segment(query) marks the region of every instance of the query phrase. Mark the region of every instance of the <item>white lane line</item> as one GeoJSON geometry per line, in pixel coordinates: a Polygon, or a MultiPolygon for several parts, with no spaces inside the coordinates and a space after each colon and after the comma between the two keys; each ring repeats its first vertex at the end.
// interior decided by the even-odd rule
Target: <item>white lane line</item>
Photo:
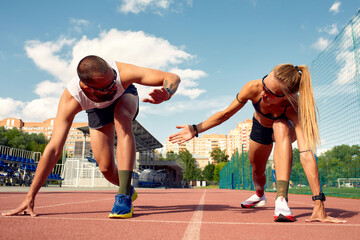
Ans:
{"type": "MultiPolygon", "coordinates": [[[[48,217],[39,215],[36,217],[34,217],[19,215],[8,217],[10,216],[1,216],[0,214],[0,218],[9,218],[7,219],[16,218],[24,218],[36,220],[36,219],[41,220],[59,220],[92,221],[104,221],[123,222],[156,223],[184,224],[190,224],[190,221],[181,221],[159,220],[155,220],[147,219],[149,220],[127,219],[121,219],[99,218],[82,218],[60,217],[48,217]]],[[[192,222],[200,224],[204,225],[206,224],[215,225],[257,225],[284,226],[284,225],[296,227],[297,226],[308,226],[308,227],[312,226],[319,227],[317,226],[330,227],[360,227],[360,224],[338,223],[340,224],[322,223],[319,222],[315,223],[279,223],[273,222],[275,223],[261,222],[254,223],[242,222],[207,222],[202,221],[198,222],[192,222]]]]}
{"type": "Polygon", "coordinates": [[[202,221],[203,209],[204,204],[205,200],[206,188],[205,190],[190,221],[185,231],[184,235],[182,239],[185,240],[195,240],[200,239],[200,233],[202,221]]]}
{"type": "MultiPolygon", "coordinates": [[[[45,208],[61,206],[68,205],[76,204],[80,204],[94,202],[100,201],[111,200],[115,198],[106,198],[104,199],[90,200],[78,202],[73,202],[57,204],[52,205],[36,206],[34,208],[35,210],[41,208],[45,208]]],[[[0,212],[5,212],[13,210],[14,209],[9,209],[11,210],[1,210],[0,212]]]]}

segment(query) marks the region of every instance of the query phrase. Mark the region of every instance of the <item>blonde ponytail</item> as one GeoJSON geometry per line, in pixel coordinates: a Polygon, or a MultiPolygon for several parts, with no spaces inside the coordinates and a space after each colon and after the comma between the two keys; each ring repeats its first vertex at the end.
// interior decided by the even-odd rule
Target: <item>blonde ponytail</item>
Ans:
{"type": "Polygon", "coordinates": [[[282,90],[287,97],[289,101],[292,105],[298,112],[298,117],[304,133],[306,144],[307,149],[310,149],[315,152],[317,146],[320,142],[319,131],[317,121],[317,116],[318,111],[316,105],[313,93],[311,81],[311,77],[306,65],[296,66],[289,64],[280,64],[273,69],[274,74],[276,78],[280,81],[282,90]],[[295,93],[299,92],[299,98],[293,98],[295,93]]]}
{"type": "Polygon", "coordinates": [[[315,152],[317,146],[320,142],[319,132],[316,113],[318,113],[318,111],[313,93],[310,73],[305,65],[302,65],[297,68],[301,71],[301,77],[299,87],[299,110],[298,114],[304,133],[308,149],[309,148],[315,152]]]}

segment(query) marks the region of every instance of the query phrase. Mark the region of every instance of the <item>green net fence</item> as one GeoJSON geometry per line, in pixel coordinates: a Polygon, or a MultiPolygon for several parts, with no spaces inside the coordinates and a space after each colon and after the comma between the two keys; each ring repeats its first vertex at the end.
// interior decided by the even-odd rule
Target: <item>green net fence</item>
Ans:
{"type": "MultiPolygon", "coordinates": [[[[360,11],[354,16],[329,46],[309,66],[312,79],[313,89],[319,112],[318,121],[320,131],[321,143],[317,151],[317,157],[321,183],[324,192],[334,196],[351,197],[360,198],[360,78],[360,49],[360,11]]],[[[220,173],[220,188],[241,189],[252,189],[251,168],[248,160],[247,153],[236,153],[220,173]]],[[[298,193],[311,194],[306,177],[301,165],[298,150],[294,149],[290,192],[298,193]]],[[[271,191],[273,187],[271,160],[266,168],[267,181],[266,188],[271,191]]]]}

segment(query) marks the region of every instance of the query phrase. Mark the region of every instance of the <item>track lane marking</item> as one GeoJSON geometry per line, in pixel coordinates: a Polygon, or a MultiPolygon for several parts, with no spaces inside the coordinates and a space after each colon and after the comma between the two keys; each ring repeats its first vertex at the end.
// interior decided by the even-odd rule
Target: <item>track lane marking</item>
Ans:
{"type": "Polygon", "coordinates": [[[192,217],[185,231],[184,235],[182,239],[185,240],[195,240],[200,239],[200,233],[202,221],[203,209],[205,200],[206,190],[207,189],[205,189],[192,217]]]}

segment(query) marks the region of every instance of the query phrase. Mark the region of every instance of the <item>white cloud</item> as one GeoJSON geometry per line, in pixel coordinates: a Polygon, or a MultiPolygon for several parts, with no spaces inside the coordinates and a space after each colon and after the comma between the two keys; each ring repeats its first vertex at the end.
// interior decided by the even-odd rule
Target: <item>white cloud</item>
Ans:
{"type": "Polygon", "coordinates": [[[317,40],[318,41],[314,43],[310,46],[313,48],[317,50],[322,51],[326,49],[329,44],[329,40],[327,39],[325,39],[321,37],[317,40]]]}
{"type": "Polygon", "coordinates": [[[140,104],[140,111],[142,116],[147,115],[160,115],[165,116],[172,115],[187,112],[199,112],[204,110],[211,113],[211,114],[224,109],[230,104],[233,98],[228,96],[221,96],[216,98],[208,99],[196,99],[189,101],[177,101],[174,99],[168,102],[163,103],[159,105],[140,104]]]}
{"type": "Polygon", "coordinates": [[[39,68],[48,72],[60,80],[64,82],[68,82],[73,75],[74,71],[70,66],[70,62],[63,58],[59,53],[66,47],[70,47],[74,44],[75,40],[73,39],[66,39],[65,37],[61,37],[56,41],[52,42],[50,41],[46,42],[42,42],[37,40],[26,41],[25,46],[25,50],[29,58],[31,58],[34,62],[39,68]]]}
{"type": "Polygon", "coordinates": [[[168,9],[172,1],[168,0],[123,0],[121,5],[118,9],[120,12],[125,13],[132,13],[137,14],[141,12],[145,12],[147,8],[150,8],[158,10],[156,11],[168,9]]]}
{"type": "Polygon", "coordinates": [[[89,26],[90,22],[86,20],[82,19],[80,19],[70,18],[70,24],[71,22],[74,26],[73,27],[76,32],[80,33],[82,32],[82,28],[85,27],[89,26]]]}
{"type": "Polygon", "coordinates": [[[56,116],[58,101],[59,103],[59,98],[49,97],[46,98],[36,99],[26,104],[22,110],[22,116],[21,118],[25,121],[39,121],[41,122],[49,118],[52,118],[56,116]]]}
{"type": "MultiPolygon", "coordinates": [[[[337,73],[337,78],[334,83],[336,85],[340,85],[354,82],[356,74],[356,69],[357,69],[355,60],[356,58],[354,50],[359,52],[356,54],[360,54],[360,51],[353,48],[353,34],[360,34],[358,33],[354,33],[351,26],[347,26],[344,30],[342,36],[343,40],[339,46],[339,51],[336,51],[336,61],[341,68],[337,73]]],[[[352,88],[347,90],[351,91],[355,89],[352,88]]],[[[353,26],[355,29],[359,26],[353,26]]],[[[354,36],[357,37],[359,36],[354,36]]]]}
{"type": "Polygon", "coordinates": [[[110,31],[101,33],[99,38],[89,39],[85,36],[73,47],[73,61],[77,63],[84,56],[91,54],[102,56],[104,59],[109,60],[115,59],[119,61],[127,62],[152,68],[164,68],[190,60],[194,57],[177,47],[170,44],[167,40],[150,35],[140,31],[136,32],[130,31],[120,31],[116,29],[111,29],[110,31]]]}
{"type": "Polygon", "coordinates": [[[120,2],[122,2],[118,9],[119,12],[127,14],[128,13],[138,14],[142,12],[145,12],[149,10],[155,14],[162,15],[167,12],[171,11],[172,12],[178,13],[183,11],[184,7],[187,6],[192,7],[193,3],[193,0],[137,0],[123,0],[120,2]]]}
{"type": "Polygon", "coordinates": [[[339,32],[337,26],[337,24],[333,24],[329,26],[326,26],[322,28],[319,29],[319,32],[325,32],[331,35],[337,35],[339,32]]]}
{"type": "MultiPolygon", "coordinates": [[[[355,59],[354,52],[355,51],[350,51],[346,50],[348,51],[343,51],[338,53],[336,57],[336,61],[343,66],[341,68],[337,73],[337,78],[335,82],[333,83],[337,84],[341,84],[339,85],[350,83],[354,81],[356,72],[356,64],[354,60],[355,59]]],[[[351,90],[355,90],[353,89],[348,89],[351,90]]]]}
{"type": "Polygon", "coordinates": [[[329,10],[330,13],[331,11],[334,15],[338,13],[339,13],[341,2],[337,1],[336,2],[335,1],[329,10]]]}
{"type": "Polygon", "coordinates": [[[22,108],[25,104],[23,102],[19,101],[9,98],[1,98],[0,96],[0,107],[1,105],[0,112],[0,119],[2,119],[10,117],[20,118],[21,116],[21,112],[22,108]]]}
{"type": "Polygon", "coordinates": [[[59,99],[61,95],[66,86],[64,83],[60,82],[59,82],[44,81],[36,85],[35,93],[41,97],[41,98],[46,97],[51,97],[49,96],[55,97],[59,97],[59,99]]]}
{"type": "Polygon", "coordinates": [[[197,89],[198,84],[196,80],[203,77],[206,77],[207,75],[206,73],[200,70],[184,69],[186,70],[176,69],[172,69],[171,72],[173,72],[181,76],[181,83],[178,89],[177,94],[188,96],[191,100],[196,98],[206,91],[202,89],[197,89]]]}
{"type": "MultiPolygon", "coordinates": [[[[78,63],[84,56],[92,54],[101,56],[109,62],[114,60],[118,61],[131,63],[136,65],[174,72],[180,75],[182,82],[176,94],[186,96],[193,100],[206,91],[199,88],[197,81],[201,78],[206,76],[206,73],[200,70],[188,69],[180,69],[177,65],[190,61],[196,57],[184,51],[185,47],[179,47],[172,45],[166,40],[140,31],[136,32],[132,31],[120,31],[116,29],[110,29],[112,30],[101,32],[97,38],[90,39],[85,35],[79,40],[71,39],[61,36],[58,40],[43,42],[36,40],[27,41],[25,45],[26,52],[29,58],[33,60],[37,67],[51,74],[55,80],[48,80],[40,82],[36,86],[35,92],[40,98],[17,107],[22,114],[22,119],[26,121],[37,119],[42,120],[55,116],[59,98],[66,85],[76,73],[76,68],[78,63]]],[[[140,98],[148,97],[151,88],[143,86],[137,85],[140,98]]]]}

